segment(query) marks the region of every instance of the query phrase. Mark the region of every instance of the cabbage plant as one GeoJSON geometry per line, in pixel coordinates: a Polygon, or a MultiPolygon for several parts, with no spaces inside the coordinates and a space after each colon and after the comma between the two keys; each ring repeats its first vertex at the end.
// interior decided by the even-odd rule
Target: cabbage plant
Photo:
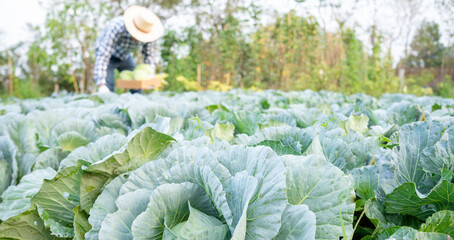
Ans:
{"type": "Polygon", "coordinates": [[[184,146],[172,151],[167,157],[146,163],[136,170],[118,177],[108,185],[97,199],[90,211],[89,221],[93,228],[86,235],[87,239],[281,239],[329,239],[341,237],[344,229],[348,235],[352,234],[354,203],[353,186],[348,177],[339,169],[317,155],[312,155],[305,157],[288,156],[280,157],[267,147],[250,147],[238,146],[215,152],[205,147],[184,146]],[[337,185],[331,185],[334,180],[337,185]],[[342,222],[346,227],[342,229],[342,222]]]}

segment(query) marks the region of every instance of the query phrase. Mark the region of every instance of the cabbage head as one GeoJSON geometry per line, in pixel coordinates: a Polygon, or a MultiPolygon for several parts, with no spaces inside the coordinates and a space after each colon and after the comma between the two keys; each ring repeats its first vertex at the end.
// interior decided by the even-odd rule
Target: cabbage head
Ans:
{"type": "Polygon", "coordinates": [[[120,79],[125,80],[132,80],[134,79],[134,75],[132,71],[126,70],[125,70],[121,72],[119,76],[120,79]]]}
{"type": "Polygon", "coordinates": [[[155,72],[154,71],[153,67],[149,64],[141,64],[137,65],[137,66],[135,70],[145,71],[146,72],[150,75],[151,75],[155,72]]]}
{"type": "Polygon", "coordinates": [[[279,157],[270,148],[261,146],[255,147],[234,146],[227,149],[213,152],[206,147],[183,146],[172,151],[165,157],[146,163],[135,170],[119,176],[107,185],[90,210],[89,224],[93,227],[85,236],[86,240],[119,239],[217,239],[221,240],[284,239],[338,239],[342,234],[341,222],[338,216],[342,213],[346,234],[351,236],[354,206],[352,185],[341,170],[316,155],[279,157]],[[333,181],[339,184],[332,185],[333,181]]]}
{"type": "Polygon", "coordinates": [[[148,72],[141,70],[136,69],[134,72],[134,80],[149,80],[151,78],[151,74],[148,73],[148,72]]]}

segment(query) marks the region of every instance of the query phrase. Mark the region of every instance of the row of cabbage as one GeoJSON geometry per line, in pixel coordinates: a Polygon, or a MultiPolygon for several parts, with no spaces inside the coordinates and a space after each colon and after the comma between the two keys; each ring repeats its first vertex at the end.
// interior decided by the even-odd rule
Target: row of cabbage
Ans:
{"type": "Polygon", "coordinates": [[[9,100],[0,104],[0,239],[340,239],[409,239],[447,239],[454,234],[454,116],[454,100],[435,97],[419,97],[395,94],[385,95],[378,99],[363,95],[348,96],[330,92],[250,92],[235,90],[227,93],[214,92],[184,93],[156,92],[149,95],[62,95],[36,100],[9,100]]]}

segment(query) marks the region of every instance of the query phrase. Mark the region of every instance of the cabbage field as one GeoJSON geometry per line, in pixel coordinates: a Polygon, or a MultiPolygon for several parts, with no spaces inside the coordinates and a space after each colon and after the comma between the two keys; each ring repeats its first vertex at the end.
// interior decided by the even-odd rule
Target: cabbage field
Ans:
{"type": "Polygon", "coordinates": [[[376,98],[361,94],[348,96],[337,93],[305,91],[297,92],[233,90],[229,92],[154,92],[148,95],[114,94],[82,95],[58,95],[37,100],[7,100],[0,103],[0,239],[153,239],[180,240],[301,239],[452,239],[454,233],[454,100],[437,97],[417,97],[409,95],[389,94],[376,98]]]}

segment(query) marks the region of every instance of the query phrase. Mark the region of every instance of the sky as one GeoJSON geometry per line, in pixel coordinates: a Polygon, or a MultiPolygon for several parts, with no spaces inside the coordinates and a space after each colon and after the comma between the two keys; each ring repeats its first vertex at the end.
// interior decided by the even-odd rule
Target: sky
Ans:
{"type": "MultiPolygon", "coordinates": [[[[347,26],[354,26],[358,33],[359,38],[368,46],[369,28],[375,21],[386,33],[385,40],[385,46],[391,46],[393,58],[396,60],[403,56],[405,48],[405,38],[403,33],[398,39],[399,32],[405,32],[410,29],[410,36],[415,32],[415,27],[424,20],[442,22],[431,0],[419,0],[423,2],[423,9],[411,23],[406,27],[399,15],[402,11],[394,8],[386,2],[402,0],[377,0],[378,3],[376,9],[372,3],[375,0],[359,0],[357,4],[354,4],[355,0],[337,0],[343,2],[339,16],[344,19],[348,19],[347,26]],[[390,38],[396,38],[391,43],[390,38]]],[[[37,0],[0,0],[0,49],[4,49],[13,45],[21,41],[26,41],[31,40],[33,36],[28,30],[27,24],[31,24],[37,26],[43,26],[45,18],[45,11],[37,0]]],[[[271,13],[275,11],[284,12],[294,9],[300,14],[305,15],[311,14],[322,20],[328,31],[335,31],[338,26],[332,17],[334,15],[332,11],[328,10],[318,12],[318,0],[308,0],[303,4],[296,3],[294,0],[256,0],[256,2],[264,7],[267,12],[271,13]]],[[[187,17],[181,16],[176,16],[166,22],[167,28],[180,28],[188,25],[193,24],[187,17]]],[[[442,32],[449,27],[441,25],[442,32]]],[[[444,38],[444,42],[447,43],[447,38],[444,38]]],[[[263,21],[267,21],[266,17],[263,21]]]]}
{"type": "Polygon", "coordinates": [[[44,23],[45,17],[45,12],[38,3],[38,0],[0,0],[0,33],[0,48],[3,49],[6,47],[10,47],[20,41],[26,41],[32,37],[27,28],[27,23],[32,23],[35,25],[39,25],[44,23]]]}

